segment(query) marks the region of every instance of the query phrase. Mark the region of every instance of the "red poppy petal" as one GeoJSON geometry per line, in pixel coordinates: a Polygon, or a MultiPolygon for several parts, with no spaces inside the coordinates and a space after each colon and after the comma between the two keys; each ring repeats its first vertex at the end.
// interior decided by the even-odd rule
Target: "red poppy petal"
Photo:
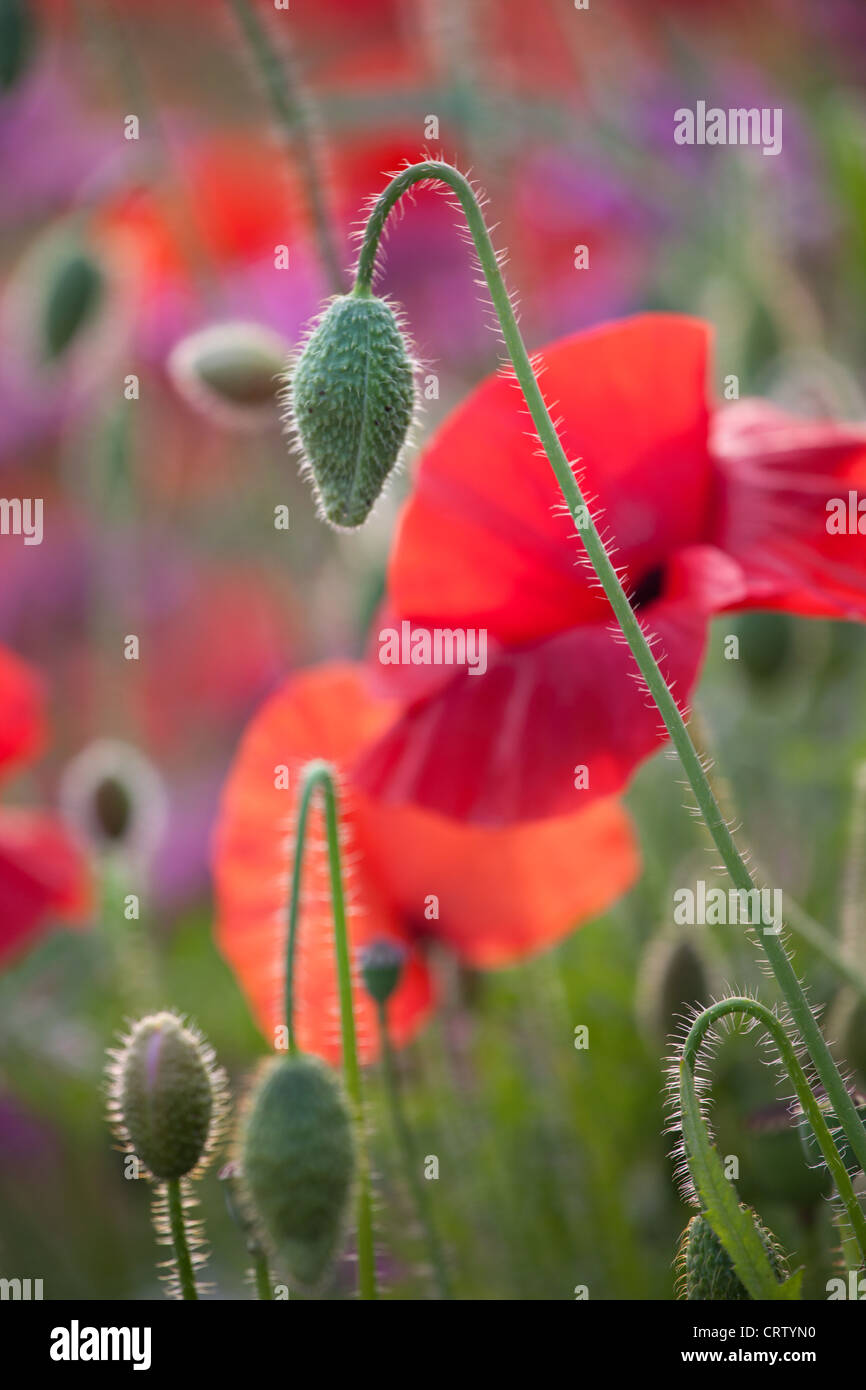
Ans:
{"type": "MultiPolygon", "coordinates": [[[[284,1020],[283,999],[288,902],[300,771],[311,758],[325,758],[339,769],[392,718],[392,705],[368,696],[360,669],[334,665],[291,678],[261,709],[247,729],[223,792],[215,842],[214,863],[218,912],[217,942],[238,978],[265,1036],[272,1040],[284,1020]],[[289,790],[280,789],[276,781],[281,766],[289,769],[289,790]]],[[[314,804],[309,819],[295,977],[295,1022],[299,1046],[336,1064],[341,1056],[338,997],[333,958],[333,932],[325,832],[321,808],[314,804]]],[[[405,1042],[420,1028],[432,1007],[432,986],[425,964],[411,946],[398,914],[363,856],[359,855],[352,790],[343,782],[340,793],[343,854],[353,950],[382,937],[402,943],[410,953],[401,984],[389,1003],[389,1023],[395,1043],[405,1042]]],[[[368,1061],[377,1053],[375,1009],[365,992],[355,987],[355,1009],[361,1059],[368,1061]]]]}
{"type": "MultiPolygon", "coordinates": [[[[365,791],[390,802],[411,803],[453,818],[492,826],[575,813],[575,807],[621,790],[638,764],[657,749],[665,736],[657,710],[640,685],[631,653],[606,625],[588,623],[526,647],[495,650],[483,676],[462,670],[428,698],[416,702],[361,758],[354,774],[365,791]],[[588,786],[575,791],[576,768],[588,769],[588,786]]],[[[668,567],[665,594],[643,614],[663,670],[682,706],[686,705],[703,657],[708,615],[742,596],[742,579],[737,564],[709,546],[684,549],[668,567]]]]}
{"type": "Polygon", "coordinates": [[[466,963],[482,969],[510,964],[557,942],[583,922],[601,913],[632,886],[640,870],[640,857],[629,817],[618,801],[605,798],[570,816],[504,830],[462,825],[414,808],[390,807],[366,800],[359,809],[359,833],[368,861],[409,923],[448,944],[466,963]]]}
{"type": "MultiPolygon", "coordinates": [[[[499,375],[485,381],[445,423],[422,455],[412,496],[403,513],[389,571],[389,596],[398,613],[422,622],[488,627],[491,636],[515,645],[597,617],[599,601],[583,567],[577,565],[578,546],[547,458],[541,456],[525,407],[514,383],[499,375]]],[[[706,386],[708,331],[703,323],[674,315],[648,315],[569,337],[544,349],[542,386],[555,416],[563,415],[560,436],[569,458],[580,461],[590,499],[597,498],[604,512],[603,525],[616,539],[619,560],[638,573],[662,563],[673,548],[703,539],[709,498],[706,386]]]]}
{"type": "Polygon", "coordinates": [[[33,758],[41,749],[45,735],[43,695],[40,679],[33,669],[7,649],[0,647],[0,771],[5,772],[10,766],[33,758]]]}
{"type": "Polygon", "coordinates": [[[85,859],[60,822],[48,815],[22,810],[0,811],[0,960],[23,948],[36,932],[53,918],[74,922],[85,916],[90,906],[89,875],[85,859]]]}
{"type": "Polygon", "coordinates": [[[746,594],[737,606],[782,609],[809,616],[866,619],[866,506],[858,513],[859,502],[866,494],[866,428],[798,418],[764,401],[747,400],[718,413],[712,428],[712,452],[719,475],[718,544],[738,559],[747,580],[746,594]],[[835,499],[840,504],[843,530],[829,529],[828,503],[835,499]]]}

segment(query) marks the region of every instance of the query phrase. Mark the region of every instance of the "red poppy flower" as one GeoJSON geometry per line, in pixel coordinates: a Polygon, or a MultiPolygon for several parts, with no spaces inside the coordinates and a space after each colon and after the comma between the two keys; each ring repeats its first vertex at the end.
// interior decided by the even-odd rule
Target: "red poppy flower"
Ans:
{"type": "MultiPolygon", "coordinates": [[[[87,874],[83,858],[56,817],[36,811],[3,808],[0,812],[0,962],[21,948],[41,925],[51,918],[71,920],[81,917],[88,907],[87,874]]],[[[5,649],[0,648],[0,776],[6,775],[15,766],[36,756],[45,734],[41,692],[37,678],[27,666],[5,649]]]]}
{"type": "MultiPolygon", "coordinates": [[[[402,514],[390,563],[388,623],[407,621],[420,628],[486,629],[491,650],[485,675],[462,668],[382,666],[382,675],[409,700],[406,711],[367,754],[357,774],[368,793],[481,823],[496,824],[561,814],[583,801],[620,791],[634,769],[665,737],[657,712],[638,683],[630,651],[612,635],[610,607],[581,559],[582,549],[512,383],[498,376],[485,381],[445,423],[422,455],[412,496],[402,514]],[[574,792],[577,766],[587,769],[588,785],[574,792]]],[[[866,616],[866,553],[858,537],[827,535],[826,500],[865,478],[866,431],[824,423],[808,424],[749,401],[712,417],[706,390],[710,334],[707,325],[675,315],[648,315],[573,336],[543,350],[543,388],[561,418],[560,439],[583,479],[646,630],[656,635],[656,655],[682,705],[697,680],[711,616],[724,610],[758,606],[850,618],[866,616]]]]}
{"type": "MultiPolygon", "coordinates": [[[[602,800],[574,815],[535,826],[496,831],[459,825],[419,809],[382,806],[359,791],[348,774],[360,751],[392,722],[399,707],[370,692],[361,667],[333,664],[293,677],[266,703],[247,730],[224,791],[215,842],[217,942],[238,977],[264,1034],[272,1038],[282,1019],[285,940],[299,769],[312,758],[325,757],[340,775],[341,817],[353,950],[382,939],[402,944],[408,957],[400,985],[388,1004],[389,1026],[396,1044],[406,1042],[421,1026],[433,1006],[433,988],[422,950],[426,936],[446,943],[467,963],[484,967],[508,964],[557,941],[580,922],[600,912],[632,885],[640,864],[629,818],[616,800],[602,800]],[[280,790],[276,779],[281,766],[289,768],[289,790],[280,790]]],[[[296,972],[296,1026],[300,1046],[336,1062],[340,1049],[326,847],[320,809],[314,807],[309,824],[296,972]]],[[[360,1047],[365,1060],[376,1055],[375,1008],[359,988],[356,1001],[360,1047]]]]}

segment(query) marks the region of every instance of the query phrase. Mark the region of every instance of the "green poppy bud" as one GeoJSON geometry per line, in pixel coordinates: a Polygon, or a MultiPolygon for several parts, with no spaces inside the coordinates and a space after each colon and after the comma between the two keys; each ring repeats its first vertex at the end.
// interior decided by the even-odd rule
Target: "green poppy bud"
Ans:
{"type": "Polygon", "coordinates": [[[334,1261],[343,1237],[354,1172],[355,1152],[349,1111],[335,1075],[317,1058],[306,1054],[266,1061],[253,1084],[242,1123],[239,1152],[240,1168],[249,1206],[262,1233],[296,1284],[307,1290],[319,1288],[334,1261]]]}
{"type": "Polygon", "coordinates": [[[637,1010],[642,1029],[653,1046],[666,1043],[682,1024],[690,1009],[708,998],[710,987],[707,969],[701,952],[693,939],[684,935],[662,933],[650,941],[638,971],[637,988],[637,1010]]]}
{"type": "Polygon", "coordinates": [[[384,1005],[398,986],[405,965],[406,952],[399,944],[383,939],[372,943],[361,950],[359,954],[359,961],[362,980],[368,993],[377,1004],[384,1005]]]}
{"type": "Polygon", "coordinates": [[[223,1073],[215,1066],[214,1053],[199,1033],[173,1012],[161,1012],[139,1020],[111,1058],[109,1112],[117,1133],[127,1151],[135,1155],[154,1179],[168,1182],[202,1170],[215,1146],[224,1108],[225,1084],[223,1073]]]}
{"type": "Polygon", "coordinates": [[[389,303],[368,293],[339,296],[330,303],[299,356],[290,385],[291,420],[311,476],[322,515],[337,528],[359,527],[367,518],[406,442],[412,419],[415,395],[412,365],[403,332],[389,303]]]}
{"type": "MultiPolygon", "coordinates": [[[[731,1260],[703,1213],[698,1213],[691,1219],[681,1239],[678,1261],[681,1277],[680,1296],[690,1300],[717,1301],[749,1301],[751,1296],[736,1274],[731,1260]]],[[[761,1223],[754,1212],[744,1206],[741,1210],[749,1210],[754,1218],[761,1239],[775,1273],[780,1282],[789,1276],[787,1261],[771,1232],[761,1223]]]]}
{"type": "Polygon", "coordinates": [[[168,360],[168,371],[177,390],[188,403],[217,422],[239,428],[258,428],[274,420],[279,378],[284,374],[289,346],[278,333],[260,324],[238,322],[212,325],[182,339],[173,349],[168,360]]]}
{"type": "Polygon", "coordinates": [[[30,64],[35,40],[35,27],[32,15],[32,6],[29,0],[0,0],[0,92],[8,92],[17,84],[30,64]]]}
{"type": "Polygon", "coordinates": [[[46,362],[53,362],[62,357],[96,314],[103,298],[105,286],[102,270],[86,251],[73,244],[60,250],[49,270],[46,282],[40,329],[41,358],[46,362]]]}

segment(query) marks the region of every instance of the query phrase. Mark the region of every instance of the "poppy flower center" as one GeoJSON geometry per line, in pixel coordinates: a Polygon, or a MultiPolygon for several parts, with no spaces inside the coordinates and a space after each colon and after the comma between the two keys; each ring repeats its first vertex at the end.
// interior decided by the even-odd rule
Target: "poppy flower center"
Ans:
{"type": "Polygon", "coordinates": [[[641,610],[661,597],[664,590],[666,573],[664,564],[651,569],[636,582],[630,597],[630,604],[634,611],[641,610]]]}

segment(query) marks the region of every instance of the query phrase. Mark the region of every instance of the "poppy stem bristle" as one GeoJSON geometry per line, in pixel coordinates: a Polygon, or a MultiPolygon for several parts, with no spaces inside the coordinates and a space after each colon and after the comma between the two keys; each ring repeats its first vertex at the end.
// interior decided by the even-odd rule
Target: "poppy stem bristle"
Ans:
{"type": "Polygon", "coordinates": [[[176,1264],[176,1271],[182,1300],[197,1300],[198,1296],[192,1259],[187,1237],[181,1178],[169,1179],[166,1185],[169,1223],[176,1264]]]}
{"type": "Polygon", "coordinates": [[[291,147],[300,168],[316,245],[332,291],[339,294],[344,292],[345,286],[332,219],[329,212],[319,154],[311,121],[309,102],[301,87],[293,57],[284,43],[280,54],[263,18],[258,15],[249,0],[226,0],[246,43],[251,63],[260,77],[277,125],[291,147]]]}
{"type": "MultiPolygon", "coordinates": [[[[697,1194],[718,1237],[731,1257],[743,1283],[749,1288],[749,1277],[739,1265],[743,1252],[738,1250],[739,1236],[726,1226],[726,1204],[731,1210],[728,1191],[721,1194],[720,1183],[725,1183],[736,1198],[735,1191],[725,1176],[711,1143],[698,1092],[697,1074],[702,1046],[718,1022],[733,1015],[744,1015],[769,1036],[778,1052],[778,1059],[790,1079],[803,1114],[811,1126],[851,1229],[866,1259],[866,1221],[847,1169],[828,1128],[824,1115],[797,1055],[797,1048],[782,1020],[766,1006],[754,998],[734,996],[724,998],[707,1007],[695,1017],[681,1046],[674,1083],[679,1089],[679,1122],[682,1129],[684,1154],[697,1194]],[[712,1190],[706,1186],[706,1175],[714,1180],[712,1190]]],[[[750,1288],[753,1297],[763,1297],[750,1288]]]]}
{"type": "MultiPolygon", "coordinates": [[[[571,516],[582,539],[587,558],[609,602],[649,694],[656,705],[694,793],[699,811],[736,889],[755,892],[755,882],[719,806],[676,699],[656,659],[639,615],[634,612],[558,435],[530,360],[480,205],[470,181],[455,168],[441,160],[423,160],[396,174],[375,202],[364,230],[356,272],[356,289],[371,285],[380,238],[389,214],[405,192],[417,182],[443,183],[454,192],[462,209],[500,326],[507,351],[541,445],[550,463],[571,516]]],[[[772,933],[758,932],[758,937],[804,1043],[860,1167],[866,1172],[866,1131],[812,1011],[783,941],[774,926],[772,933]]]]}
{"type": "Polygon", "coordinates": [[[377,1002],[377,1014],[386,1094],[392,1122],[400,1151],[406,1177],[423,1233],[437,1288],[442,1300],[452,1300],[453,1294],[446,1259],[431,1212],[427,1189],[418,1171],[418,1155],[413,1135],[403,1104],[399,1074],[393,1048],[389,1037],[385,1002],[377,1002]]]}
{"type": "Polygon", "coordinates": [[[303,860],[310,806],[315,792],[323,791],[340,1011],[343,1069],[346,1092],[352,1112],[357,1148],[357,1203],[359,1292],[362,1299],[377,1298],[370,1170],[365,1136],[362,1085],[354,1013],[351,964],[341,858],[337,794],[333,769],[324,761],[314,760],[303,768],[291,881],[285,987],[285,1009],[287,1045],[290,1056],[298,1053],[294,1024],[294,972],[300,910],[303,860]]]}

